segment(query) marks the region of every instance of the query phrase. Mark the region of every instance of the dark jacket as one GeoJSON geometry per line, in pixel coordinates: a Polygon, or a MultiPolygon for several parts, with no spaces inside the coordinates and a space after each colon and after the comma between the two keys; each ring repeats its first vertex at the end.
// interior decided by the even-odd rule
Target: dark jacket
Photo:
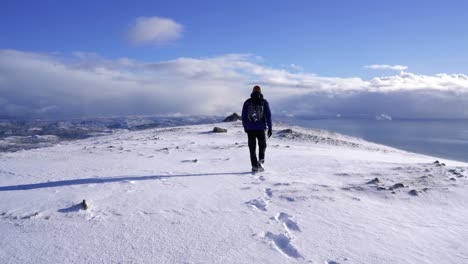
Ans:
{"type": "Polygon", "coordinates": [[[264,99],[262,94],[257,92],[251,93],[251,98],[247,99],[244,103],[242,111],[242,122],[245,130],[264,130],[267,128],[272,129],[271,113],[268,101],[264,99]],[[255,122],[249,120],[248,116],[248,107],[250,103],[259,104],[263,104],[264,110],[264,114],[262,120],[255,122]]]}

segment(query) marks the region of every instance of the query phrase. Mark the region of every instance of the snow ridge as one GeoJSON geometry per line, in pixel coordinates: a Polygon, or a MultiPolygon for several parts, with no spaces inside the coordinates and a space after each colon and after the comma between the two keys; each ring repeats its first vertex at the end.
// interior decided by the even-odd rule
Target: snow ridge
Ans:
{"type": "Polygon", "coordinates": [[[410,153],[339,134],[275,124],[275,133],[268,143],[264,172],[252,174],[250,169],[247,139],[240,122],[160,128],[137,131],[123,131],[109,135],[62,143],[51,147],[0,154],[0,262],[5,263],[394,263],[465,263],[468,259],[468,249],[466,245],[468,209],[465,205],[468,201],[468,164],[410,153]],[[228,133],[212,133],[213,125],[228,129],[228,133]],[[81,203],[85,199],[89,208],[85,211],[81,203]]]}

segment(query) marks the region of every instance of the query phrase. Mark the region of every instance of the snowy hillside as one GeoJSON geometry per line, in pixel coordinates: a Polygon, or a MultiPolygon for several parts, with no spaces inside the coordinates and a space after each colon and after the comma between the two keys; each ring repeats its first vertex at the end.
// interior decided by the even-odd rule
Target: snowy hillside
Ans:
{"type": "Polygon", "coordinates": [[[410,153],[325,131],[275,126],[266,153],[266,172],[251,174],[246,136],[239,122],[214,125],[228,128],[228,133],[212,133],[213,125],[202,125],[133,131],[74,141],[46,148],[0,154],[0,263],[468,263],[468,164],[434,158],[410,153]],[[80,203],[85,198],[90,209],[84,211],[80,203]]]}

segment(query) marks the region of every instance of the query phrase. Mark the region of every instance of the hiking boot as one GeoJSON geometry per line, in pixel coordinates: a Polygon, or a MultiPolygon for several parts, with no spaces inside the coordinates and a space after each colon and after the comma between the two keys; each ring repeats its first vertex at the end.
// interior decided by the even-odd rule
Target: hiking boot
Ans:
{"type": "Polygon", "coordinates": [[[264,171],[264,169],[261,162],[258,162],[257,169],[259,171],[264,171]]]}
{"type": "Polygon", "coordinates": [[[265,162],[265,160],[264,159],[260,159],[259,162],[259,164],[264,164],[265,162]]]}
{"type": "Polygon", "coordinates": [[[259,170],[259,168],[257,167],[252,167],[252,172],[258,172],[259,170]]]}

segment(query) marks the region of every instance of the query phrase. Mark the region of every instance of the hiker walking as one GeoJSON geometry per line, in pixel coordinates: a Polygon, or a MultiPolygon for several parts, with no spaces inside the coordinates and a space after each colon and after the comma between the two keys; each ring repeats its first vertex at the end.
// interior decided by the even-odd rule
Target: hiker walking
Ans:
{"type": "Polygon", "coordinates": [[[242,121],[245,132],[248,134],[248,142],[250,153],[250,158],[253,172],[262,171],[264,170],[262,166],[265,160],[266,139],[265,132],[268,125],[268,139],[272,134],[272,128],[271,113],[268,101],[263,98],[260,86],[254,86],[250,98],[245,101],[242,111],[242,121]],[[256,149],[257,141],[258,139],[259,155],[257,160],[256,149]]]}

